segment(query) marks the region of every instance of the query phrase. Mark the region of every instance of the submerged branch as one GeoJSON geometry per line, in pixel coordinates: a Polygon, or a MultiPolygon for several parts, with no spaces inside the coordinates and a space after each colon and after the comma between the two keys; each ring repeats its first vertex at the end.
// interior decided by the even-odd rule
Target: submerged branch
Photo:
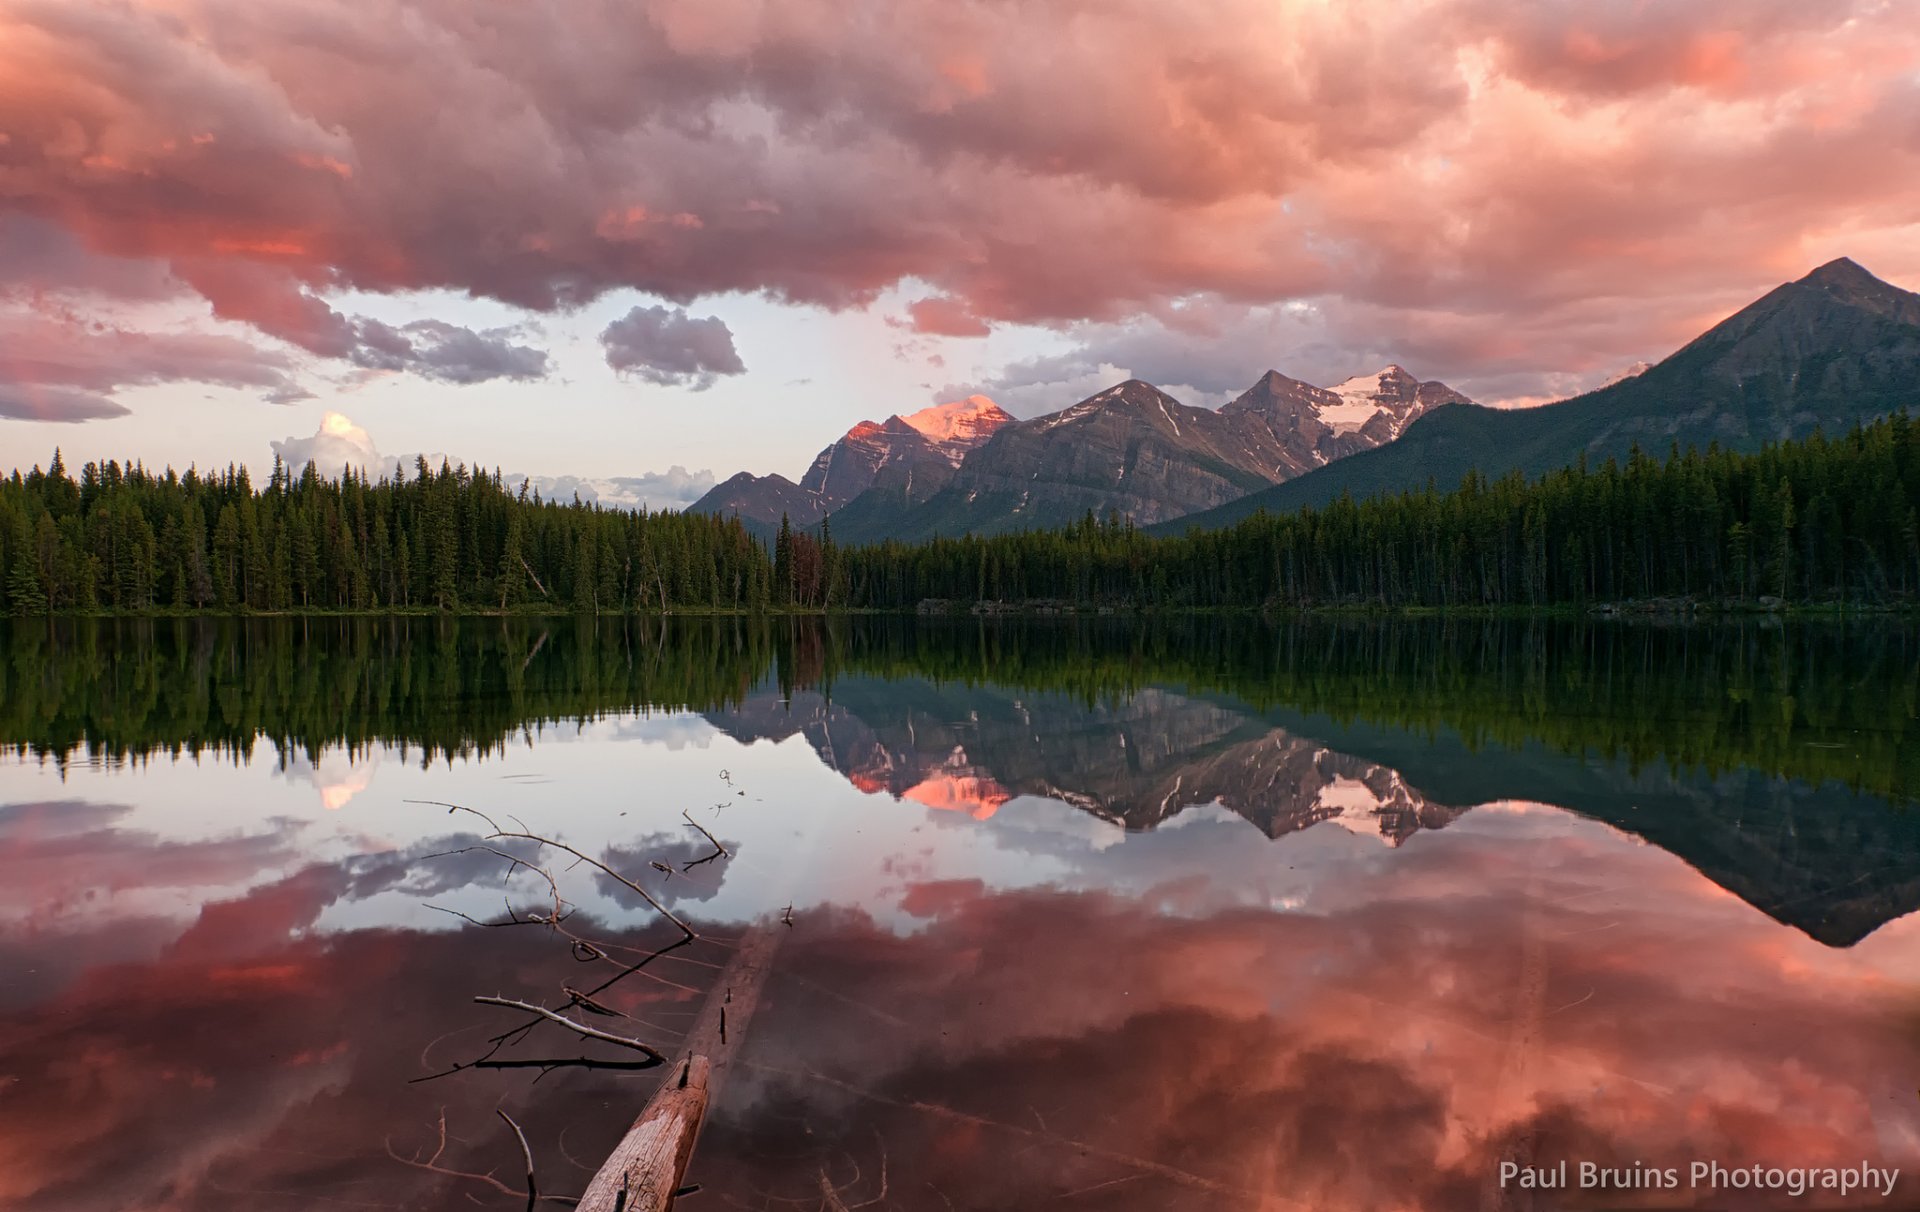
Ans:
{"type": "Polygon", "coordinates": [[[518,1123],[501,1108],[495,1111],[512,1130],[517,1138],[523,1152],[526,1168],[527,1199],[526,1212],[533,1212],[538,1201],[538,1193],[535,1166],[529,1143],[524,1132],[518,1123]]]}
{"type": "Polygon", "coordinates": [[[515,999],[482,996],[473,998],[475,1003],[499,1006],[519,1010],[557,1024],[583,1037],[633,1049],[648,1056],[658,1063],[664,1063],[667,1059],[664,1054],[639,1040],[607,1032],[579,1022],[547,1008],[515,999]]]}

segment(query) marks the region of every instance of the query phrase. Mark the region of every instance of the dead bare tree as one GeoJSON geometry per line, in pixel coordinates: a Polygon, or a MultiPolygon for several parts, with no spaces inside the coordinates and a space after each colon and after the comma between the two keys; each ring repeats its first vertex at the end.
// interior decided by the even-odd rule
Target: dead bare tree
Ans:
{"type": "MultiPolygon", "coordinates": [[[[618,1018],[648,1026],[599,999],[611,987],[640,973],[692,993],[693,988],[645,970],[703,938],[635,879],[569,843],[535,832],[511,816],[512,829],[478,809],[442,801],[412,800],[477,818],[488,830],[478,841],[428,858],[484,852],[505,861],[507,880],[525,871],[545,885],[546,901],[537,909],[516,909],[509,897],[500,920],[484,921],[460,910],[429,906],[482,928],[540,927],[565,940],[570,956],[579,963],[610,963],[618,970],[586,991],[561,982],[562,1002],[556,1006],[502,995],[474,996],[473,1003],[519,1012],[523,1019],[488,1039],[484,1054],[412,1080],[431,1081],[470,1069],[538,1069],[541,1076],[561,1067],[627,1071],[658,1068],[669,1063],[668,1052],[634,1035],[596,1026],[584,1017],[618,1018]],[[636,895],[679,932],[679,937],[650,951],[588,936],[568,924],[578,908],[566,898],[553,868],[539,860],[549,850],[572,857],[567,869],[587,865],[636,895]],[[543,1025],[562,1029],[584,1043],[607,1045],[640,1054],[638,1059],[612,1059],[588,1055],[526,1058],[500,1055],[543,1025]],[[639,956],[630,962],[617,957],[621,952],[639,956]]],[[[497,1113],[512,1128],[525,1160],[528,1210],[544,1200],[629,1212],[665,1210],[684,1189],[678,1183],[704,1115],[713,1056],[725,1054],[728,1045],[726,1016],[733,990],[728,986],[709,994],[709,1009],[686,1035],[677,1079],[661,1087],[581,1201],[539,1193],[530,1143],[520,1125],[502,1110],[497,1113]],[[655,1137],[671,1122],[671,1147],[663,1154],[655,1137]]],[[[764,975],[771,942],[763,931],[743,943],[726,967],[755,994],[764,975]]],[[[428,1159],[402,1157],[389,1144],[387,1152],[407,1165],[489,1184],[504,1193],[516,1193],[493,1175],[452,1170],[438,1164],[447,1144],[443,1111],[439,1145],[428,1159]]],[[[682,819],[705,838],[714,850],[676,870],[668,863],[649,864],[668,878],[734,853],[709,830],[683,810],[682,819]]]]}

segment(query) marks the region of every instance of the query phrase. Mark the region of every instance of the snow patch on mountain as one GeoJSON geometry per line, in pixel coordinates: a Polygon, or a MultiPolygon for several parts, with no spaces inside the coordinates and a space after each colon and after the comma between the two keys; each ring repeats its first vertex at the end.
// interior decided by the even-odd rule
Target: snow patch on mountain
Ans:
{"type": "Polygon", "coordinates": [[[1393,436],[1397,436],[1409,418],[1407,414],[1413,404],[1417,381],[1398,365],[1390,365],[1376,372],[1355,376],[1329,389],[1341,402],[1322,406],[1316,409],[1320,420],[1337,433],[1352,433],[1363,428],[1376,417],[1386,415],[1393,436]]]}

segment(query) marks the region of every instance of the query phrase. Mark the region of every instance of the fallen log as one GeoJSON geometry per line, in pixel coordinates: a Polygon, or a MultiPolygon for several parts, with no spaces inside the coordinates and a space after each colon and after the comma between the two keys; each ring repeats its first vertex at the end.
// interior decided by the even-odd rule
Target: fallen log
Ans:
{"type": "Polygon", "coordinates": [[[652,1097],[595,1176],[577,1206],[578,1212],[667,1212],[681,1189],[705,1115],[732,1061],[756,1006],[777,946],[786,931],[759,924],[743,936],[695,1022],[668,1081],[652,1097]]]}

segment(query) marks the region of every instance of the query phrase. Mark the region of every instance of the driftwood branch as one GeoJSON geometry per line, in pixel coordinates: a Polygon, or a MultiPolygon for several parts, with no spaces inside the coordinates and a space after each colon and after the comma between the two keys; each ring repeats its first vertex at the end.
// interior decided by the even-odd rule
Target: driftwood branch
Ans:
{"type": "Polygon", "coordinates": [[[538,1191],[535,1166],[530,1146],[523,1130],[503,1109],[496,1109],[496,1113],[513,1131],[521,1147],[525,1161],[526,1169],[527,1201],[526,1208],[527,1212],[533,1212],[538,1201],[538,1191]]]}
{"type": "MultiPolygon", "coordinates": [[[[702,937],[639,883],[573,845],[537,833],[513,816],[510,829],[482,811],[443,801],[413,800],[478,818],[490,829],[478,844],[444,852],[448,854],[483,852],[505,860],[509,880],[523,867],[543,879],[551,898],[551,912],[518,911],[506,900],[504,920],[484,921],[454,909],[440,910],[484,928],[542,924],[566,939],[576,961],[622,963],[620,970],[587,991],[563,983],[566,1002],[556,1008],[506,996],[477,996],[472,1001],[525,1014],[526,1020],[491,1038],[484,1055],[415,1081],[427,1081],[467,1069],[539,1069],[541,1076],[557,1068],[648,1069],[669,1063],[665,1053],[641,1040],[598,1027],[566,1013],[576,1007],[585,1015],[647,1023],[597,999],[606,989],[702,937]],[[638,949],[586,938],[563,925],[575,910],[563,895],[553,870],[497,844],[518,841],[563,853],[605,875],[637,895],[681,932],[679,938],[626,964],[614,959],[613,952],[637,953],[638,949]],[[503,1058],[497,1055],[544,1023],[559,1026],[583,1039],[639,1052],[645,1059],[622,1062],[585,1057],[503,1058]]],[[[764,925],[735,940],[711,939],[712,944],[733,952],[719,985],[709,993],[706,1008],[686,1034],[676,1076],[657,1092],[579,1201],[563,1200],[595,1212],[665,1212],[677,1197],[699,1189],[682,1181],[716,1080],[730,1062],[734,1035],[727,1012],[739,984],[743,997],[737,1022],[743,1027],[764,980],[777,935],[764,925]]],[[[524,1131],[504,1110],[496,1110],[519,1142],[526,1172],[525,1206],[532,1212],[542,1199],[562,1199],[541,1194],[530,1144],[524,1131]]],[[[407,1164],[485,1183],[506,1194],[520,1194],[489,1172],[483,1175],[448,1170],[438,1164],[445,1147],[444,1113],[439,1147],[429,1159],[403,1158],[388,1145],[388,1153],[407,1164]]],[[[690,868],[734,853],[709,830],[683,811],[683,819],[712,845],[713,853],[686,865],[690,868]]],[[[654,866],[671,876],[673,869],[656,862],[654,866]]]]}
{"type": "MultiPolygon", "coordinates": [[[[443,1108],[438,1120],[438,1137],[436,1147],[431,1155],[423,1159],[416,1154],[411,1157],[402,1155],[394,1148],[390,1137],[384,1141],[386,1152],[393,1160],[409,1167],[444,1176],[482,1183],[506,1195],[517,1196],[522,1193],[503,1182],[495,1174],[458,1170],[439,1164],[447,1145],[446,1116],[443,1108]]],[[[580,1201],[572,1197],[556,1195],[537,1195],[530,1191],[528,1207],[532,1208],[538,1201],[576,1206],[580,1201]]],[[[523,1133],[514,1125],[528,1159],[530,1189],[532,1184],[531,1157],[523,1133]]]]}
{"type": "Polygon", "coordinates": [[[666,1212],[678,1190],[708,1105],[710,1064],[705,1056],[694,1056],[683,1062],[678,1079],[657,1093],[589,1185],[578,1206],[586,1212],[666,1212]]]}
{"type": "Polygon", "coordinates": [[[654,1095],[581,1198],[581,1212],[664,1212],[684,1186],[685,1171],[708,1104],[730,1066],[739,1036],[755,1009],[782,934],[761,925],[747,932],[688,1035],[685,1053],[675,1080],[654,1095]],[[735,1025],[730,1032],[726,1024],[729,1007],[735,1012],[735,1025]]]}
{"type": "Polygon", "coordinates": [[[715,849],[715,854],[685,864],[687,870],[720,857],[732,858],[732,852],[705,827],[696,822],[687,811],[683,809],[682,815],[687,824],[701,833],[715,849]]]}
{"type": "Polygon", "coordinates": [[[409,800],[408,802],[448,808],[449,813],[466,812],[485,822],[493,832],[484,840],[491,841],[506,839],[525,840],[562,851],[595,868],[642,897],[655,911],[679,928],[689,940],[699,938],[697,933],[642,886],[605,863],[566,843],[532,833],[523,827],[519,831],[503,829],[492,817],[476,809],[443,801],[409,800]]]}
{"type": "Polygon", "coordinates": [[[481,996],[473,999],[475,1003],[500,1006],[519,1010],[557,1024],[583,1037],[636,1050],[651,1058],[657,1063],[666,1063],[666,1056],[642,1041],[600,1030],[538,1005],[513,999],[481,996]]]}

